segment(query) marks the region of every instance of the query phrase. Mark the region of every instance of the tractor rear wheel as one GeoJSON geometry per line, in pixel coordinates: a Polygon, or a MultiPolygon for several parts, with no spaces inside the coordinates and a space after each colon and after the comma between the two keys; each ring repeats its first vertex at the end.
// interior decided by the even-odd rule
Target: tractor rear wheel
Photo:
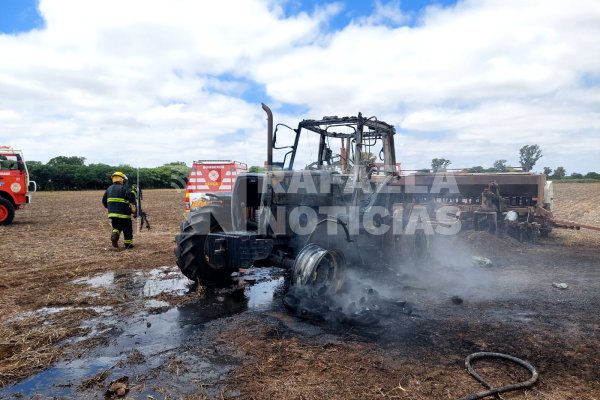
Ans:
{"type": "Polygon", "coordinates": [[[8,225],[12,223],[15,213],[15,209],[12,203],[8,200],[0,197],[0,225],[8,225]]]}
{"type": "Polygon", "coordinates": [[[224,267],[219,268],[209,264],[207,240],[208,233],[224,231],[213,216],[210,209],[200,209],[192,214],[181,226],[180,232],[176,237],[176,246],[175,250],[176,262],[183,274],[188,278],[204,285],[208,285],[227,282],[231,279],[231,274],[235,269],[224,267]]]}

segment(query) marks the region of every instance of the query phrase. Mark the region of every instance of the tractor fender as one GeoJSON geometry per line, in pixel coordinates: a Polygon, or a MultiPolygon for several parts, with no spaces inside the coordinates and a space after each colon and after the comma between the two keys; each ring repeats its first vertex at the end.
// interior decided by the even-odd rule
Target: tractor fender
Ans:
{"type": "MultiPolygon", "coordinates": [[[[193,219],[196,215],[201,214],[210,214],[212,223],[211,222],[211,226],[215,226],[215,223],[220,226],[222,230],[226,232],[231,230],[231,215],[229,207],[222,206],[218,205],[212,205],[199,208],[186,214],[186,223],[193,219]]],[[[182,228],[185,222],[181,224],[182,228]]]]}
{"type": "Polygon", "coordinates": [[[318,235],[319,227],[322,225],[330,223],[336,224],[342,228],[345,236],[345,240],[348,242],[352,242],[347,225],[347,223],[343,222],[340,218],[330,217],[326,217],[317,222],[315,228],[312,233],[308,236],[306,240],[305,245],[311,243],[317,233],[318,235]]]}

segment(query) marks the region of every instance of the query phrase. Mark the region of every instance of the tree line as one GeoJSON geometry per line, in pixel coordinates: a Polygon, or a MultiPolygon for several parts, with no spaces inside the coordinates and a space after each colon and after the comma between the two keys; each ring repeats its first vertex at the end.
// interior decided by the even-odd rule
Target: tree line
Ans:
{"type": "MultiPolygon", "coordinates": [[[[93,164],[85,164],[86,158],[75,156],[59,156],[51,159],[45,164],[38,161],[28,161],[27,165],[31,180],[36,181],[39,190],[91,190],[105,189],[110,183],[110,177],[113,172],[120,171],[124,173],[129,177],[130,183],[136,183],[139,170],[140,183],[143,188],[185,188],[190,170],[185,162],[171,162],[158,167],[138,169],[129,165],[123,165],[113,166],[101,163],[93,164]]],[[[550,179],[600,180],[600,173],[593,172],[582,174],[574,172],[567,176],[567,172],[564,167],[559,166],[554,169],[547,167],[543,167],[543,173],[550,179]]],[[[520,161],[521,167],[517,170],[530,171],[542,156],[542,151],[538,145],[527,145],[520,148],[520,161]]],[[[492,172],[510,172],[516,170],[506,164],[507,160],[501,159],[494,161],[492,168],[477,166],[465,169],[465,172],[479,173],[492,172]]],[[[450,160],[443,158],[434,158],[431,163],[432,169],[421,170],[424,172],[438,171],[447,169],[452,164],[450,160]]],[[[249,171],[260,171],[262,167],[252,166],[249,171]]]]}
{"type": "MultiPolygon", "coordinates": [[[[529,172],[542,156],[542,151],[539,145],[534,144],[532,145],[526,145],[520,148],[519,153],[519,162],[520,166],[516,168],[508,166],[506,159],[495,160],[491,168],[485,168],[481,166],[475,166],[464,170],[465,172],[474,173],[516,172],[520,171],[529,172]]],[[[600,173],[592,172],[588,172],[586,175],[574,172],[567,176],[567,172],[564,167],[559,166],[554,169],[547,167],[543,167],[543,172],[547,178],[556,180],[569,179],[600,180],[600,173]]],[[[446,170],[452,162],[444,158],[434,158],[431,162],[431,170],[426,169],[420,172],[434,172],[446,170]]]]}
{"type": "MultiPolygon", "coordinates": [[[[31,180],[36,181],[39,190],[83,190],[104,189],[111,183],[110,176],[116,171],[120,171],[126,174],[132,184],[137,182],[138,169],[129,165],[123,165],[113,166],[101,163],[86,165],[84,157],[70,156],[59,156],[51,159],[45,164],[38,161],[28,161],[27,166],[31,180]]],[[[140,187],[145,188],[185,188],[190,169],[185,162],[173,162],[158,167],[150,168],[139,168],[140,187]]]]}

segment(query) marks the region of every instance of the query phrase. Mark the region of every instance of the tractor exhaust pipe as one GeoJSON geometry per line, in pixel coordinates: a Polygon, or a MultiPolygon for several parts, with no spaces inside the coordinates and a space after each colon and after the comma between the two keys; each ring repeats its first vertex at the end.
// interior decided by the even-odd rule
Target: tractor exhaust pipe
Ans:
{"type": "Polygon", "coordinates": [[[272,171],[273,157],[273,115],[271,110],[265,103],[261,103],[263,109],[267,115],[268,126],[267,139],[267,165],[266,167],[268,171],[272,171]]]}

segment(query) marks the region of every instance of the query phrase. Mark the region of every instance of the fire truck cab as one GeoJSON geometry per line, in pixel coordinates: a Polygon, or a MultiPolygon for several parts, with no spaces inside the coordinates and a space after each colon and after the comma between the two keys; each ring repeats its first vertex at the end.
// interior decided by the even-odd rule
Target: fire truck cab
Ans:
{"type": "Polygon", "coordinates": [[[0,225],[7,225],[13,222],[15,210],[21,208],[25,205],[31,202],[31,193],[36,191],[37,187],[36,183],[30,180],[26,164],[23,158],[21,150],[16,150],[8,146],[0,146],[0,225]]]}

